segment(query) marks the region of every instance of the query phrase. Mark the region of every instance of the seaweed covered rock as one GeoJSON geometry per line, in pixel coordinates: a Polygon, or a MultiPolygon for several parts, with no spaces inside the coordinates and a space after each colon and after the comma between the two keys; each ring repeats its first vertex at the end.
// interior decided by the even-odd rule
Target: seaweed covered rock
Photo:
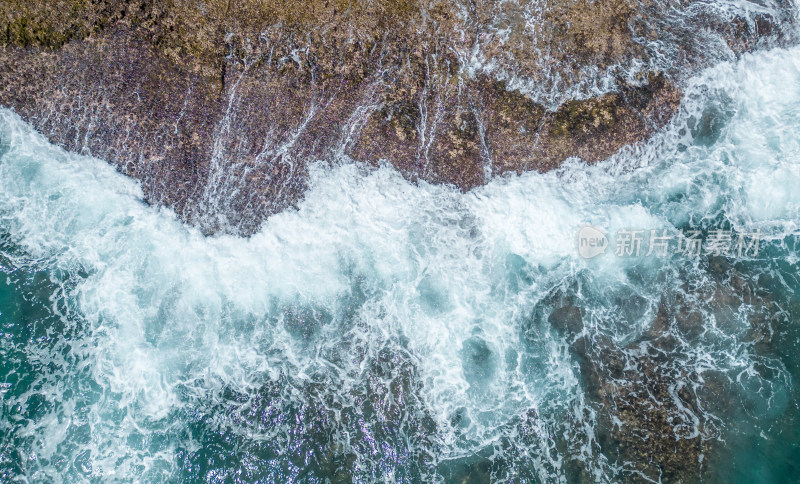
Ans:
{"type": "MultiPolygon", "coordinates": [[[[252,234],[266,217],[295,204],[306,190],[309,165],[318,162],[390,163],[410,179],[453,184],[466,191],[502,173],[552,169],[571,156],[593,163],[646,138],[669,121],[680,101],[681,66],[698,67],[707,64],[699,29],[675,26],[667,12],[683,11],[685,4],[607,0],[534,3],[519,1],[414,1],[317,0],[301,3],[278,0],[214,1],[16,0],[0,4],[0,81],[0,105],[10,107],[61,147],[105,158],[123,172],[141,180],[147,202],[173,207],[181,218],[211,233],[252,234]]],[[[731,24],[729,10],[705,9],[703,36],[746,39],[735,46],[735,52],[786,41],[789,5],[776,4],[769,13],[739,12],[731,24]]]]}

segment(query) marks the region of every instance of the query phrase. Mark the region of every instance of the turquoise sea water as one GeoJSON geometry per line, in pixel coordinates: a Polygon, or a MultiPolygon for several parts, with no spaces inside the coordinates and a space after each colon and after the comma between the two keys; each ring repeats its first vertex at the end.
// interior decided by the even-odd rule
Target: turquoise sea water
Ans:
{"type": "Polygon", "coordinates": [[[587,368],[599,373],[601,381],[652,371],[650,378],[663,378],[665,395],[634,393],[639,402],[666,409],[675,438],[701,438],[708,444],[698,458],[701,475],[710,482],[800,482],[800,279],[800,49],[764,52],[706,71],[691,82],[679,116],[650,142],[590,168],[574,161],[557,172],[499,179],[466,195],[448,187],[410,184],[389,168],[367,169],[342,160],[312,169],[312,188],[298,209],[273,216],[253,238],[205,237],[166,210],[144,204],[139,186],[100,160],[66,153],[51,145],[7,109],[0,118],[0,480],[26,482],[194,482],[543,482],[636,480],[644,477],[609,433],[609,425],[624,429],[625,421],[610,421],[587,368]],[[586,223],[606,229],[610,237],[627,228],[663,232],[730,230],[738,234],[762,233],[758,254],[618,257],[612,251],[590,260],[579,257],[575,234],[586,223]],[[559,325],[560,307],[582,314],[559,325]],[[581,337],[593,344],[584,354],[574,349],[581,337]]]}

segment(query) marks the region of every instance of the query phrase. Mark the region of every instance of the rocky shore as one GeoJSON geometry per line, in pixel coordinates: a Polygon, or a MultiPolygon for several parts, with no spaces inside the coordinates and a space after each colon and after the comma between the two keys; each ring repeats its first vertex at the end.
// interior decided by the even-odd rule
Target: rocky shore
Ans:
{"type": "MultiPolygon", "coordinates": [[[[780,1],[755,9],[716,8],[713,4],[678,0],[560,0],[537,4],[496,0],[419,1],[314,0],[304,3],[279,0],[205,1],[9,0],[0,5],[0,105],[12,108],[58,146],[102,158],[141,182],[147,202],[173,208],[180,218],[208,233],[253,234],[268,216],[297,204],[307,188],[309,167],[315,163],[390,164],[410,180],[453,185],[466,192],[502,174],[552,170],[572,156],[593,164],[627,147],[645,140],[674,116],[682,100],[682,82],[698,69],[751,50],[793,42],[794,5],[780,1]]],[[[703,456],[710,451],[714,425],[684,418],[699,400],[692,383],[698,376],[682,374],[662,356],[681,347],[670,328],[692,333],[692,305],[678,299],[664,302],[649,331],[627,347],[587,336],[582,309],[571,301],[555,300],[547,321],[569,341],[569,351],[580,367],[584,391],[597,409],[603,432],[596,438],[610,462],[636,462],[642,480],[693,481],[704,473],[703,456]]],[[[577,468],[576,481],[592,480],[577,468]]],[[[753,296],[754,305],[769,306],[769,302],[753,296]]],[[[724,305],[725,293],[712,295],[724,305]]]]}
{"type": "Polygon", "coordinates": [[[671,118],[679,105],[681,73],[715,60],[703,47],[710,38],[727,42],[730,55],[786,39],[782,9],[725,19],[723,14],[703,6],[705,16],[689,15],[691,5],[623,0],[572,1],[541,4],[492,1],[384,1],[334,0],[305,3],[274,1],[231,2],[42,0],[4,2],[1,8],[0,105],[12,108],[54,142],[67,149],[103,158],[142,182],[147,202],[171,207],[183,219],[210,233],[252,234],[266,217],[295,204],[303,195],[311,162],[390,163],[410,179],[453,184],[466,191],[502,173],[552,169],[572,155],[590,163],[606,158],[625,146],[642,141],[671,118]],[[692,23],[704,24],[707,34],[692,34],[692,23]],[[675,19],[675,12],[684,12],[687,19],[675,19]]]}

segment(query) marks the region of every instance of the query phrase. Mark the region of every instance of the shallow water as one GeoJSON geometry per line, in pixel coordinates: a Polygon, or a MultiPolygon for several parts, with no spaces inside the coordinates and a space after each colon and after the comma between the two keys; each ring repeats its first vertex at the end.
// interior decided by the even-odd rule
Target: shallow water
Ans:
{"type": "Polygon", "coordinates": [[[8,109],[0,113],[0,477],[13,481],[167,481],[356,482],[615,481],[643,477],[670,480],[672,470],[635,459],[630,443],[647,450],[657,428],[630,437],[623,409],[664,408],[671,438],[704,443],[701,452],[684,454],[692,478],[730,482],[787,482],[800,480],[800,461],[798,248],[800,211],[800,49],[764,52],[713,68],[692,80],[678,118],[647,144],[590,167],[573,161],[557,172],[501,178],[466,195],[448,187],[409,183],[389,167],[370,169],[342,161],[313,168],[311,189],[298,209],[272,216],[252,238],[208,237],[178,221],[171,211],[143,204],[141,188],[102,161],[64,152],[48,143],[8,109]],[[728,257],[710,254],[616,257],[614,234],[632,228],[677,236],[682,231],[760,233],[759,250],[728,257]],[[579,256],[576,233],[585,223],[606,229],[613,244],[605,255],[586,260],[579,256]],[[666,393],[648,395],[631,375],[645,375],[666,393]]]}

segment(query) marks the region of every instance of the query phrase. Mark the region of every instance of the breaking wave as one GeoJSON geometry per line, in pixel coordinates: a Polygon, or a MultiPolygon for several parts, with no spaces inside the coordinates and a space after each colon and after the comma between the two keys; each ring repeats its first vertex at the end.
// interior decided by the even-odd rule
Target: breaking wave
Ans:
{"type": "Polygon", "coordinates": [[[133,481],[394,482],[536,481],[662,479],[675,469],[661,456],[644,463],[662,440],[694,442],[680,466],[726,479],[734,476],[776,482],[800,477],[800,422],[796,378],[800,376],[797,236],[800,232],[800,49],[768,51],[721,64],[691,80],[679,116],[645,145],[630,148],[593,167],[572,160],[555,172],[498,178],[466,195],[451,187],[408,182],[390,167],[370,168],[342,161],[313,167],[309,192],[298,208],[272,216],[253,237],[207,236],[180,222],[170,210],[145,205],[139,185],[102,161],[58,150],[8,110],[0,111],[0,477],[20,481],[133,481]],[[578,255],[576,233],[586,222],[614,233],[630,227],[678,235],[682,231],[723,229],[764,235],[760,250],[743,257],[687,256],[618,257],[611,253],[587,261],[578,255]],[[636,426],[652,411],[662,426],[636,426]]]}

